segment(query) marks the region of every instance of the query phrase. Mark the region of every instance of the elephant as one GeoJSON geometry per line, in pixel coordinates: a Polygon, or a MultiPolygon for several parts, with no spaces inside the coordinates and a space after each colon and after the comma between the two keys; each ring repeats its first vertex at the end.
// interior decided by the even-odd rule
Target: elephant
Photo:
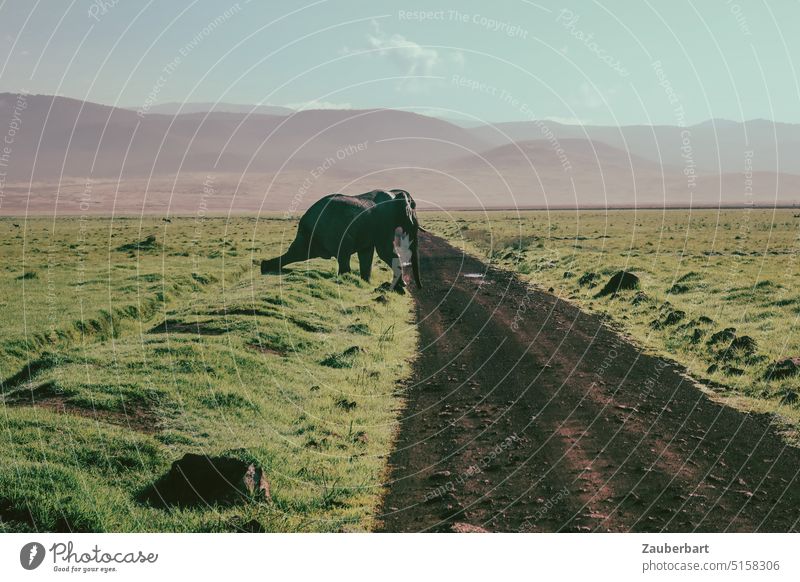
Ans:
{"type": "Polygon", "coordinates": [[[394,246],[395,231],[400,227],[408,237],[413,276],[418,288],[422,288],[419,271],[418,232],[424,230],[419,224],[416,212],[416,203],[407,191],[395,189],[389,191],[375,190],[360,195],[350,196],[336,193],[325,196],[311,206],[300,219],[297,234],[286,253],[279,257],[261,261],[261,274],[279,273],[289,264],[316,258],[337,258],[339,275],[350,272],[350,259],[352,254],[358,253],[361,279],[370,281],[374,251],[393,270],[393,278],[390,289],[400,293],[404,292],[405,285],[402,274],[402,264],[394,246]]]}

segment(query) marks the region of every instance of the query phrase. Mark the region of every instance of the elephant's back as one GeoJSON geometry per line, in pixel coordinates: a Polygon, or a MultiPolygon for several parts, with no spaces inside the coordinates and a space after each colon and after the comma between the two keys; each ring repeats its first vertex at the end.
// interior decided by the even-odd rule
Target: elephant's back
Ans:
{"type": "Polygon", "coordinates": [[[343,218],[351,219],[362,213],[363,211],[375,206],[375,202],[371,200],[358,197],[345,195],[336,193],[325,196],[316,202],[309,208],[301,219],[301,226],[315,227],[323,220],[337,220],[343,218]]]}

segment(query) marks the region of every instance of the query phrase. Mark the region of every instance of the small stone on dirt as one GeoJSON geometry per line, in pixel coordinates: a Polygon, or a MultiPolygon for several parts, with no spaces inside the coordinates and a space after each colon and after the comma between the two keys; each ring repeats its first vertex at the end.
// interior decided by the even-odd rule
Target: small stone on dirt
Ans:
{"type": "Polygon", "coordinates": [[[435,473],[429,476],[429,480],[434,481],[439,481],[446,480],[451,477],[451,472],[447,470],[443,470],[435,473]]]}

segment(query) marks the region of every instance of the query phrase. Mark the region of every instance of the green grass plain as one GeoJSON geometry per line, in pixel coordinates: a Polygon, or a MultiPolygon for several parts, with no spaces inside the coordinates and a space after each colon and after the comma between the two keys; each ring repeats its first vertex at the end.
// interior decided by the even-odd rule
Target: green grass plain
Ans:
{"type": "Polygon", "coordinates": [[[335,262],[318,260],[299,265],[282,277],[259,275],[257,261],[277,253],[295,235],[295,220],[246,218],[114,218],[0,219],[0,251],[4,266],[0,274],[2,415],[0,422],[0,531],[358,531],[371,530],[402,399],[398,381],[407,376],[416,345],[410,298],[389,294],[383,302],[374,287],[392,276],[385,267],[377,267],[370,285],[351,275],[337,278],[335,262]],[[273,501],[163,509],[140,500],[139,494],[168,470],[172,462],[189,452],[229,456],[258,463],[268,475],[273,501]]]}
{"type": "Polygon", "coordinates": [[[711,381],[716,398],[752,411],[775,413],[796,434],[799,423],[800,377],[790,374],[780,378],[768,377],[775,361],[800,356],[800,263],[800,217],[795,210],[750,209],[734,210],[666,210],[558,211],[425,213],[422,219],[425,227],[495,265],[517,272],[533,283],[585,309],[606,314],[613,325],[652,352],[681,362],[698,378],[711,381]],[[616,271],[631,271],[640,277],[640,290],[599,297],[598,292],[616,271]]]}

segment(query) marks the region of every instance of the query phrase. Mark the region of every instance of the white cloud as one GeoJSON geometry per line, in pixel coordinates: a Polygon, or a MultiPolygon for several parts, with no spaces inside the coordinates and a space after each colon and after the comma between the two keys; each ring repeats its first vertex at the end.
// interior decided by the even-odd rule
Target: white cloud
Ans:
{"type": "Polygon", "coordinates": [[[437,50],[423,47],[417,43],[409,40],[400,34],[387,35],[376,21],[372,21],[373,32],[367,36],[370,47],[377,50],[379,55],[388,57],[392,61],[396,63],[410,75],[432,75],[436,67],[440,65],[442,60],[437,50]]]}
{"type": "Polygon", "coordinates": [[[384,57],[397,66],[408,78],[400,83],[400,87],[408,89],[419,89],[422,85],[413,77],[426,76],[439,76],[445,74],[448,66],[462,68],[464,64],[464,55],[459,51],[455,51],[444,57],[438,50],[423,46],[399,34],[388,34],[383,30],[378,22],[373,20],[371,24],[372,31],[366,35],[367,47],[359,50],[352,50],[346,47],[341,50],[342,54],[357,54],[376,55],[384,57]]]}

